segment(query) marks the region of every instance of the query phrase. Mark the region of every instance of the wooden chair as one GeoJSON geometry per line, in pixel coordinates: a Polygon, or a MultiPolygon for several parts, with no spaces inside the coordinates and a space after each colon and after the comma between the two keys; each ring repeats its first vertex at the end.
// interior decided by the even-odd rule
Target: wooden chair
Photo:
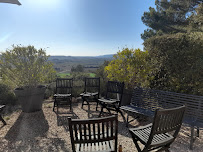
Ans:
{"type": "Polygon", "coordinates": [[[54,101],[53,112],[56,106],[58,111],[59,104],[60,105],[67,105],[69,102],[70,106],[70,111],[72,108],[72,91],[73,83],[73,79],[61,78],[57,78],[56,81],[56,91],[54,95],[54,101]]]}
{"type": "Polygon", "coordinates": [[[156,110],[155,113],[153,124],[151,124],[137,128],[133,128],[129,129],[130,132],[132,136],[134,142],[138,151],[139,152],[147,152],[153,150],[163,151],[161,150],[169,151],[170,146],[177,136],[182,124],[182,122],[185,110],[185,106],[181,106],[181,107],[174,108],[162,110],[156,110]],[[139,141],[144,145],[144,149],[142,151],[137,142],[139,141]]]}
{"type": "Polygon", "coordinates": [[[83,105],[88,105],[88,107],[90,106],[89,103],[92,102],[96,102],[97,104],[96,109],[97,111],[98,105],[98,100],[100,92],[100,79],[99,77],[97,78],[85,78],[85,87],[84,92],[79,95],[82,97],[82,107],[83,109],[83,105]],[[84,103],[86,102],[87,104],[84,103]]]}
{"type": "Polygon", "coordinates": [[[103,109],[106,108],[111,115],[111,111],[116,111],[117,113],[119,112],[122,116],[125,121],[125,118],[123,114],[120,109],[122,98],[124,86],[124,82],[110,81],[109,80],[107,84],[107,88],[106,97],[104,98],[98,99],[98,100],[101,105],[101,110],[99,116],[100,117],[103,112],[103,109]]]}
{"type": "Polygon", "coordinates": [[[107,151],[113,152],[117,152],[117,144],[118,124],[118,120],[117,115],[112,115],[112,116],[100,118],[91,119],[85,120],[73,119],[69,118],[69,128],[71,141],[72,147],[73,152],[79,152],[96,151],[108,152],[107,151]]]}

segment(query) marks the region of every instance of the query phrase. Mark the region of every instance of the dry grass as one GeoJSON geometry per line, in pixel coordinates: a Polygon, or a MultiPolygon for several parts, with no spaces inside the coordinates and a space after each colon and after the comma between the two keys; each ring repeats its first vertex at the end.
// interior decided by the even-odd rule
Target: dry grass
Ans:
{"type": "MultiPolygon", "coordinates": [[[[74,101],[72,114],[69,110],[69,107],[59,108],[58,114],[52,111],[52,101],[46,100],[43,105],[43,110],[33,113],[24,113],[19,110],[10,115],[6,126],[2,126],[0,121],[0,151],[4,152],[7,151],[9,152],[20,151],[67,151],[67,152],[71,151],[71,144],[69,134],[67,119],[69,117],[83,119],[88,119],[87,106],[84,106],[84,109],[81,109],[81,101],[74,101]]],[[[132,152],[136,151],[135,147],[127,128],[126,128],[122,118],[119,114],[119,126],[118,145],[122,145],[123,148],[123,152],[132,152]]],[[[189,148],[190,136],[189,138],[190,131],[189,127],[183,126],[179,135],[175,142],[172,145],[170,150],[174,152],[178,151],[181,152],[190,152],[189,148]]],[[[193,152],[199,151],[203,151],[203,132],[201,129],[200,134],[200,138],[197,138],[194,144],[194,148],[193,152]]],[[[131,123],[130,127],[136,127],[139,125],[144,125],[150,122],[147,118],[141,117],[142,118],[131,123]]],[[[98,113],[95,109],[95,105],[92,105],[90,109],[91,109],[91,113],[90,117],[98,117],[98,113]]]]}

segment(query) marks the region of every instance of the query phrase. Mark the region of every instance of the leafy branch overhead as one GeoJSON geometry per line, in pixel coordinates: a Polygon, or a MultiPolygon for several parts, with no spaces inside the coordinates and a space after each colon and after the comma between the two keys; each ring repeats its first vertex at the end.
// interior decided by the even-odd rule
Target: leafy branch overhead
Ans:
{"type": "Polygon", "coordinates": [[[202,7],[202,1],[200,0],[156,0],[155,2],[156,8],[154,8],[150,7],[148,12],[144,12],[144,13],[141,19],[145,25],[149,27],[149,28],[145,30],[143,34],[141,34],[141,38],[144,40],[156,35],[170,34],[182,32],[180,33],[186,33],[190,27],[191,24],[191,20],[196,20],[192,18],[195,18],[196,14],[202,15],[200,11],[202,7]],[[195,8],[199,8],[199,10],[197,9],[195,8]]]}
{"type": "Polygon", "coordinates": [[[48,61],[48,56],[46,54],[45,50],[41,49],[38,50],[32,46],[23,47],[21,46],[12,46],[14,47],[10,50],[5,51],[7,52],[2,53],[0,61],[1,63],[1,69],[3,80],[7,83],[14,87],[36,87],[41,84],[43,84],[49,81],[54,78],[55,71],[51,62],[48,61]]]}

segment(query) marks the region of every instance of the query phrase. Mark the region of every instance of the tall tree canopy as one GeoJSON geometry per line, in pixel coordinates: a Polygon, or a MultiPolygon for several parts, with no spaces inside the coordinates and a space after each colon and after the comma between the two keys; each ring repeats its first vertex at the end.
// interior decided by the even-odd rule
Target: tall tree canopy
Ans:
{"type": "Polygon", "coordinates": [[[154,73],[154,78],[151,82],[150,87],[158,89],[171,91],[188,93],[192,94],[203,95],[203,72],[202,74],[203,68],[203,49],[203,0],[155,0],[156,8],[150,8],[149,12],[145,12],[142,18],[143,23],[149,27],[141,36],[144,41],[144,45],[145,49],[149,51],[149,55],[157,63],[156,67],[158,70],[154,73]]]}
{"type": "Polygon", "coordinates": [[[149,28],[145,30],[143,34],[141,34],[141,39],[145,40],[153,36],[158,35],[173,33],[177,33],[179,32],[186,33],[187,31],[187,27],[190,23],[190,19],[189,21],[190,16],[197,13],[196,9],[198,5],[201,5],[203,1],[201,0],[157,0],[155,1],[156,9],[151,7],[149,8],[149,12],[145,12],[143,16],[142,15],[142,20],[145,25],[149,27],[149,28]]]}

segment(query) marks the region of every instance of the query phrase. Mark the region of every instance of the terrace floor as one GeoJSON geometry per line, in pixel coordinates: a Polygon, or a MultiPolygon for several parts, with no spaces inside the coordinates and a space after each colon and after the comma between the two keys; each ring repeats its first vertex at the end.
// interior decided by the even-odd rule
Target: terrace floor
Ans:
{"type": "MultiPolygon", "coordinates": [[[[81,101],[76,99],[73,103],[73,112],[70,114],[69,107],[59,108],[58,114],[52,111],[53,101],[49,100],[45,100],[43,106],[43,110],[33,113],[24,113],[20,110],[16,111],[9,116],[6,121],[7,125],[3,126],[0,121],[0,151],[4,152],[6,151],[10,152],[19,151],[64,151],[71,152],[71,145],[69,132],[68,127],[68,117],[80,119],[87,119],[88,115],[87,111],[88,107],[84,105],[84,109],[81,109],[81,101]]],[[[136,151],[135,146],[128,131],[128,128],[126,128],[122,118],[119,114],[119,126],[118,145],[122,145],[123,148],[123,152],[131,152],[136,151]]],[[[183,126],[180,132],[178,137],[172,145],[170,149],[173,152],[179,151],[180,152],[190,152],[189,148],[190,136],[190,127],[183,126]]],[[[203,131],[200,129],[200,138],[197,138],[194,144],[194,148],[193,152],[197,152],[203,151],[203,131]]],[[[150,122],[149,118],[141,117],[140,119],[131,123],[130,127],[135,127],[146,124],[150,122]]],[[[99,112],[95,110],[96,105],[91,105],[91,117],[98,117],[99,112]]]]}

